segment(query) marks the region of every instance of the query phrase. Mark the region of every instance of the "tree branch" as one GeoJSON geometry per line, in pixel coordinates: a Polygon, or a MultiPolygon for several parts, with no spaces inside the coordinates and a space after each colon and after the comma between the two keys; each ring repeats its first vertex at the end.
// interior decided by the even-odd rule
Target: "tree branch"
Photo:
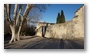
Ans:
{"type": "Polygon", "coordinates": [[[40,12],[42,12],[46,9],[45,5],[40,5],[38,6],[36,5],[31,6],[34,7],[40,10],[40,12]],[[41,6],[41,7],[40,8],[40,6],[41,6]]]}
{"type": "Polygon", "coordinates": [[[29,15],[28,14],[32,7],[31,8],[32,5],[31,4],[27,4],[26,8],[23,15],[23,18],[25,18],[29,15]]]}
{"type": "Polygon", "coordinates": [[[30,11],[32,7],[31,8],[32,5],[31,4],[27,4],[26,8],[24,12],[23,16],[20,14],[22,18],[21,17],[21,21],[20,25],[21,27],[24,21],[27,17],[29,13],[29,11],[30,11]]]}
{"type": "Polygon", "coordinates": [[[14,12],[13,17],[15,25],[16,23],[16,16],[18,4],[15,4],[14,8],[14,12]]]}
{"type": "MultiPolygon", "coordinates": [[[[20,22],[19,23],[21,13],[20,15],[20,13],[22,8],[19,8],[20,9],[17,16],[16,20],[16,24],[17,26],[20,22]]],[[[19,6],[21,7],[21,5],[19,6]]]]}
{"type": "Polygon", "coordinates": [[[4,13],[5,17],[9,23],[10,24],[14,24],[11,22],[10,13],[10,8],[11,8],[10,4],[4,4],[4,8],[5,14],[4,13]]]}

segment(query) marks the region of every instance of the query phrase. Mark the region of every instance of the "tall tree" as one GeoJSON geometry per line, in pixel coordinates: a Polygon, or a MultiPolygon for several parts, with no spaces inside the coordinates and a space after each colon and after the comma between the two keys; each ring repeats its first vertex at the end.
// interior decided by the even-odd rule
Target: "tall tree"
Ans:
{"type": "Polygon", "coordinates": [[[64,23],[65,21],[64,11],[62,9],[61,11],[61,23],[64,23]]]}
{"type": "Polygon", "coordinates": [[[57,24],[60,23],[60,14],[59,12],[57,18],[56,22],[57,24]]]}
{"type": "Polygon", "coordinates": [[[64,23],[65,21],[64,11],[62,9],[61,12],[61,16],[59,12],[57,18],[56,22],[57,24],[60,23],[64,23]]]}
{"type": "Polygon", "coordinates": [[[34,12],[32,12],[34,9],[37,10],[37,11],[40,10],[40,12],[42,12],[45,11],[45,5],[41,5],[41,4],[4,4],[4,16],[5,18],[8,22],[12,33],[12,37],[11,37],[11,40],[9,41],[9,43],[12,43],[14,41],[18,40],[19,41],[20,40],[20,37],[19,36],[20,36],[20,32],[23,24],[26,23],[28,20],[30,21],[32,18],[33,20],[35,19],[36,21],[38,17],[39,16],[34,13],[34,12]],[[31,14],[31,13],[33,13],[31,14]],[[34,14],[32,15],[32,14],[34,14]]]}

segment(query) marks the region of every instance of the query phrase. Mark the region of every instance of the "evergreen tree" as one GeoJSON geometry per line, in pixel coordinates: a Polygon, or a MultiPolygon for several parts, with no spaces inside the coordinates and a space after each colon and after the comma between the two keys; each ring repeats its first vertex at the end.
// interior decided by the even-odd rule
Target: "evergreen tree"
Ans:
{"type": "Polygon", "coordinates": [[[61,22],[59,23],[64,23],[65,21],[64,11],[62,9],[61,12],[61,21],[60,19],[61,22]]]}
{"type": "Polygon", "coordinates": [[[57,18],[56,22],[57,24],[60,23],[64,23],[65,21],[64,11],[62,9],[61,12],[61,16],[59,12],[57,18]]]}
{"type": "Polygon", "coordinates": [[[60,14],[59,12],[57,18],[56,23],[59,23],[60,21],[60,14]]]}

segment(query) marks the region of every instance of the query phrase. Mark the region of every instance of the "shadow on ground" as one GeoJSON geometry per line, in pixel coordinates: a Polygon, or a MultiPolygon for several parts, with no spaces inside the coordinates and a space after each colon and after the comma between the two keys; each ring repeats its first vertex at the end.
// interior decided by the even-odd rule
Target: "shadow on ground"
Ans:
{"type": "Polygon", "coordinates": [[[81,42],[77,40],[78,41],[73,40],[69,40],[57,39],[51,39],[40,37],[28,37],[28,38],[20,40],[21,41],[17,41],[10,44],[6,43],[4,43],[4,48],[7,49],[84,49],[84,42],[81,42]]]}

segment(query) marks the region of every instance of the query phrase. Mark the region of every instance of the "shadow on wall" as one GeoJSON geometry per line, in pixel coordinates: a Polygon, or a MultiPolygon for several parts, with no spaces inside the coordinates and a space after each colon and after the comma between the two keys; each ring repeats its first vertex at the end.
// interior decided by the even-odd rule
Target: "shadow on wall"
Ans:
{"type": "Polygon", "coordinates": [[[42,37],[45,37],[46,32],[48,25],[48,24],[47,22],[46,26],[42,26],[42,37]]]}

